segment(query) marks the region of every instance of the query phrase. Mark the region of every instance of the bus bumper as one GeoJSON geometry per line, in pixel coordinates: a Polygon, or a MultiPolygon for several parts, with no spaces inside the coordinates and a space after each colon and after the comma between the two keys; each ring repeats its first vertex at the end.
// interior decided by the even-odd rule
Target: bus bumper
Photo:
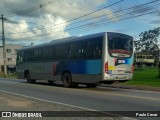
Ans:
{"type": "Polygon", "coordinates": [[[114,74],[106,74],[108,75],[104,75],[102,80],[105,81],[109,81],[107,80],[112,81],[112,80],[115,81],[127,81],[132,79],[133,78],[133,74],[121,74],[123,75],[117,74],[118,75],[114,74]]]}

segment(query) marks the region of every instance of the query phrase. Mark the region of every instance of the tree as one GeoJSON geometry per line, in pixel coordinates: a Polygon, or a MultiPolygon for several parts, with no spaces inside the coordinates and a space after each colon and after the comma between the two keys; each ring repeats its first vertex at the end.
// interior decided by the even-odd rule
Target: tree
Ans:
{"type": "Polygon", "coordinates": [[[134,45],[135,51],[136,53],[140,51],[141,50],[140,41],[141,40],[136,40],[138,41],[134,41],[134,45]]]}
{"type": "Polygon", "coordinates": [[[155,55],[155,51],[159,51],[158,38],[160,34],[160,26],[159,28],[155,28],[155,29],[143,32],[139,35],[140,37],[140,45],[142,48],[144,50],[152,54],[153,55],[155,55]]]}
{"type": "MultiPolygon", "coordinates": [[[[144,50],[149,53],[153,55],[154,55],[154,56],[159,58],[160,50],[159,47],[158,42],[158,38],[160,35],[160,27],[156,28],[155,29],[143,32],[139,35],[140,39],[139,42],[139,46],[141,46],[142,50],[144,50]]],[[[159,71],[159,78],[160,76],[160,67],[158,67],[159,71]]],[[[159,65],[160,63],[159,59],[158,58],[159,65]]]]}
{"type": "Polygon", "coordinates": [[[139,69],[140,67],[142,71],[143,61],[144,60],[141,60],[138,58],[140,50],[141,51],[142,51],[140,43],[140,40],[136,40],[138,41],[134,41],[135,55],[135,62],[134,60],[135,64],[135,66],[136,64],[139,69]]]}

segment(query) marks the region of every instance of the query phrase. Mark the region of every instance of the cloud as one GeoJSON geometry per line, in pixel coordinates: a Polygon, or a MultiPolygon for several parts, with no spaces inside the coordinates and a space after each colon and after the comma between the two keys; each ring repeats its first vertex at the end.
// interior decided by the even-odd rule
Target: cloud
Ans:
{"type": "Polygon", "coordinates": [[[123,28],[118,28],[120,29],[116,29],[112,30],[112,32],[125,33],[127,32],[127,30],[123,28]]]}
{"type": "Polygon", "coordinates": [[[105,9],[105,13],[108,14],[106,16],[113,22],[115,22],[119,20],[120,18],[117,16],[115,16],[117,15],[113,13],[111,9],[105,9]]]}
{"type": "MultiPolygon", "coordinates": [[[[19,41],[17,42],[25,43],[24,41],[40,43],[41,42],[47,42],[54,39],[66,37],[70,36],[70,33],[65,30],[71,23],[66,21],[86,14],[97,9],[107,1],[108,0],[65,0],[62,2],[56,3],[54,2],[59,0],[56,0],[25,0],[1,0],[0,9],[1,7],[0,12],[5,14],[3,15],[6,16],[8,20],[6,21],[5,28],[6,37],[11,43],[12,39],[14,42],[19,41]],[[25,12],[24,13],[26,14],[19,14],[21,13],[25,12]],[[41,9],[40,7],[39,9],[40,5],[41,3],[41,9]]],[[[112,16],[112,11],[108,9],[103,12],[106,13],[110,13],[109,18],[113,20],[117,20],[116,19],[113,14],[112,16]]],[[[98,13],[90,16],[96,16],[102,13],[98,13]]]]}
{"type": "Polygon", "coordinates": [[[3,13],[7,15],[28,16],[34,17],[38,17],[44,14],[52,14],[56,16],[60,16],[64,18],[69,18],[78,16],[84,14],[88,13],[90,11],[106,2],[106,0],[92,0],[92,2],[89,0],[52,0],[45,0],[45,3],[44,0],[13,0],[1,0],[1,4],[0,5],[1,9],[0,11],[3,13]],[[21,14],[24,13],[26,14],[21,14]]]}
{"type": "Polygon", "coordinates": [[[29,26],[25,20],[20,20],[18,23],[18,24],[7,23],[5,26],[6,26],[5,29],[5,30],[8,34],[5,35],[10,35],[11,38],[15,39],[19,38],[23,36],[24,37],[31,36],[34,34],[31,32],[27,32],[24,34],[18,34],[26,31],[30,31],[29,28],[29,26]]]}
{"type": "Polygon", "coordinates": [[[22,41],[24,40],[31,41],[33,42],[39,40],[40,42],[43,38],[43,42],[47,42],[51,39],[54,39],[66,37],[70,36],[69,33],[68,33],[64,31],[67,25],[68,24],[64,24],[55,29],[54,30],[54,26],[55,26],[61,23],[65,23],[66,21],[61,18],[56,18],[53,16],[49,14],[35,20],[36,24],[34,27],[34,25],[30,25],[24,20],[19,20],[18,24],[7,23],[6,26],[6,32],[9,33],[5,35],[7,35],[14,40],[22,41]],[[12,34],[9,34],[10,33],[12,34]]]}
{"type": "Polygon", "coordinates": [[[151,24],[160,24],[160,20],[154,20],[149,23],[151,24]]]}

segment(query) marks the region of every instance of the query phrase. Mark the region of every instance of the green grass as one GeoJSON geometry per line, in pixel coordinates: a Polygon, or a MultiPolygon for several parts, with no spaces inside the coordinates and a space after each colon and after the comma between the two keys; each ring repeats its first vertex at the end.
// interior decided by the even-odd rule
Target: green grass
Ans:
{"type": "Polygon", "coordinates": [[[132,80],[125,83],[123,84],[134,85],[149,86],[160,87],[160,78],[156,77],[158,76],[158,69],[156,68],[144,68],[141,70],[135,70],[134,75],[132,80]]]}
{"type": "MultiPolygon", "coordinates": [[[[14,74],[7,74],[7,78],[16,78],[18,77],[14,74]]],[[[0,73],[0,78],[4,78],[4,74],[0,73]]]]}

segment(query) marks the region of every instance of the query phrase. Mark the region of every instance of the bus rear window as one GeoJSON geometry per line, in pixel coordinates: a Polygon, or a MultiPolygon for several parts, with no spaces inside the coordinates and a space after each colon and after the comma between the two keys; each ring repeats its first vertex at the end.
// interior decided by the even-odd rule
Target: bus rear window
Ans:
{"type": "Polygon", "coordinates": [[[118,54],[123,54],[125,58],[126,57],[130,57],[132,55],[133,51],[133,39],[130,39],[118,37],[109,37],[108,40],[108,48],[110,49],[108,49],[111,56],[118,57],[118,54]]]}

